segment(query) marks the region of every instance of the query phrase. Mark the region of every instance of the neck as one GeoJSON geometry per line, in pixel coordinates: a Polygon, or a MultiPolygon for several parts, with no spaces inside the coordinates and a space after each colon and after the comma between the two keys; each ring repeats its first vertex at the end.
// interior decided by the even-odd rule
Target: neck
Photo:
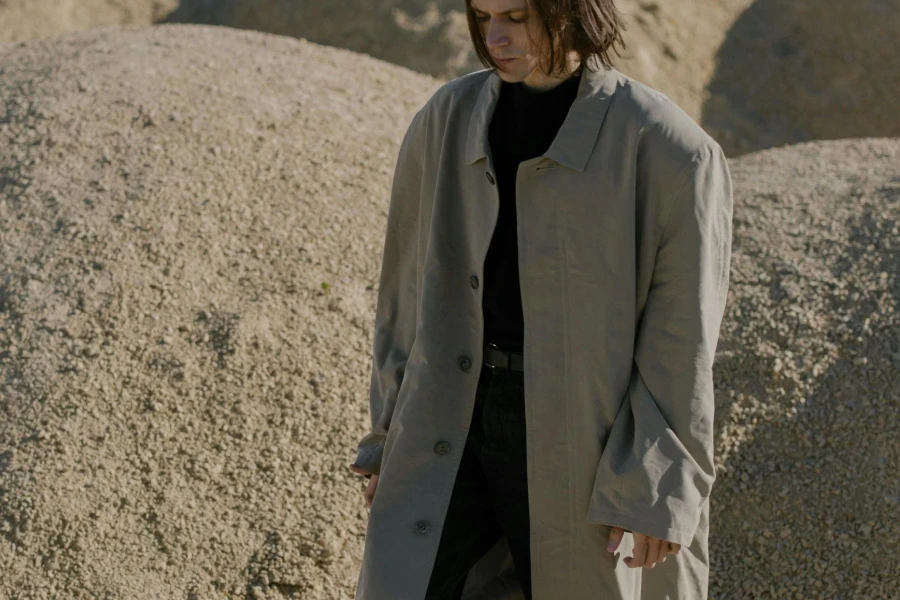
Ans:
{"type": "Polygon", "coordinates": [[[539,93],[547,91],[556,87],[567,80],[575,74],[580,74],[581,70],[578,66],[578,55],[571,51],[567,58],[567,62],[565,74],[561,76],[553,77],[543,74],[539,81],[531,81],[527,78],[519,83],[526,90],[533,93],[539,93]]]}

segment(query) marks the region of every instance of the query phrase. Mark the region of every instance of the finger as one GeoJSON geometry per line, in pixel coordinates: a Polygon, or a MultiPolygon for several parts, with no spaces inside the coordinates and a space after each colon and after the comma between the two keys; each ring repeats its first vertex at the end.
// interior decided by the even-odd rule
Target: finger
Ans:
{"type": "Polygon", "coordinates": [[[367,506],[370,507],[374,499],[374,496],[376,492],[378,483],[378,477],[373,476],[369,481],[366,492],[367,506]]]}
{"type": "Polygon", "coordinates": [[[607,552],[614,552],[618,547],[624,535],[624,529],[622,528],[613,526],[610,531],[608,539],[607,552]]]}
{"type": "Polygon", "coordinates": [[[659,553],[659,549],[662,541],[657,538],[649,538],[647,545],[647,549],[644,566],[652,569],[655,565],[656,560],[659,553]]]}
{"type": "Polygon", "coordinates": [[[681,545],[676,543],[670,542],[669,543],[669,553],[675,554],[679,554],[681,549],[681,545]]]}
{"type": "Polygon", "coordinates": [[[646,557],[647,545],[647,537],[641,534],[633,533],[634,542],[633,553],[633,557],[626,557],[624,560],[625,564],[630,568],[640,568],[644,563],[646,557]]]}
{"type": "Polygon", "coordinates": [[[660,563],[664,562],[667,556],[669,543],[663,539],[659,546],[659,551],[657,557],[657,562],[660,563]]]}

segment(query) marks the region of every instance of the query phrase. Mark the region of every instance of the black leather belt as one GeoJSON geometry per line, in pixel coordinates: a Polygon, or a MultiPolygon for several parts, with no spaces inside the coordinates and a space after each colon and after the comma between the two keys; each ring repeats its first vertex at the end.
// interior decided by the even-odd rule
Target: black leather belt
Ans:
{"type": "Polygon", "coordinates": [[[484,346],[483,364],[493,369],[503,369],[515,371],[524,372],[524,356],[522,352],[505,351],[491,343],[489,343],[484,346]]]}

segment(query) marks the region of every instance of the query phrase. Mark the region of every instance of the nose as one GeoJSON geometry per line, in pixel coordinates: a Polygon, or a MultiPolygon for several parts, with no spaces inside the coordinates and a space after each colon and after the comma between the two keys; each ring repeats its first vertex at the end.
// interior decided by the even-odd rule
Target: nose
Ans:
{"type": "Polygon", "coordinates": [[[492,18],[486,26],[485,37],[485,43],[491,51],[492,49],[508,45],[508,37],[505,33],[505,29],[502,24],[496,24],[492,18]]]}

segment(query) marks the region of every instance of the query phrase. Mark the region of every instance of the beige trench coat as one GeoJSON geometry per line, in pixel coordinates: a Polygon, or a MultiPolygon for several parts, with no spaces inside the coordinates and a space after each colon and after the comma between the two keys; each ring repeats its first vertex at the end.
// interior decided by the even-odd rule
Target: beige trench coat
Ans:
{"type": "MultiPolygon", "coordinates": [[[[543,156],[520,162],[516,180],[518,255],[524,325],[524,371],[533,599],[537,600],[702,599],[708,595],[708,499],[715,476],[713,457],[713,360],[728,287],[731,248],[732,182],[722,148],[668,97],[610,68],[596,71],[585,70],[576,97],[555,140],[543,156]],[[634,539],[628,532],[615,555],[605,550],[612,525],[682,544],[682,551],[651,569],[626,567],[634,539]]],[[[393,182],[377,304],[370,399],[372,429],[359,443],[356,463],[381,476],[369,515],[357,600],[423,600],[427,588],[472,415],[483,350],[482,282],[484,261],[498,215],[499,199],[487,130],[499,96],[501,78],[488,68],[455,79],[441,86],[414,117],[401,144],[393,182]]],[[[464,599],[522,598],[505,535],[468,574],[464,599]]]]}

